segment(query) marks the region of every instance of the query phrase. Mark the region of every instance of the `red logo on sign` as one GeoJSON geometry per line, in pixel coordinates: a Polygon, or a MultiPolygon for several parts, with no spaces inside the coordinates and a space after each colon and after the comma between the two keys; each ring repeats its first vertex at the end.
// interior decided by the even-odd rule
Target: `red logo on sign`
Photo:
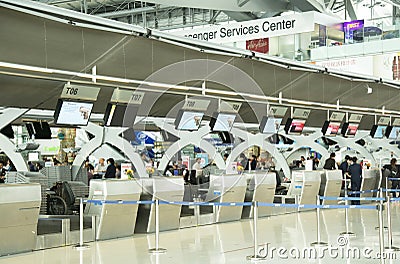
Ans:
{"type": "Polygon", "coordinates": [[[249,50],[261,53],[268,53],[269,51],[269,39],[267,38],[263,38],[261,39],[247,40],[246,43],[246,49],[249,50]]]}

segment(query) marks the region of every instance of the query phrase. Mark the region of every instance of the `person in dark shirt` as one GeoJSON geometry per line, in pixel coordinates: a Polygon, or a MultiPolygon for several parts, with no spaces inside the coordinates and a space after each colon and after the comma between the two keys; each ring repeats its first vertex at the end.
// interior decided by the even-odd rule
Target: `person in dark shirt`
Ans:
{"type": "Polygon", "coordinates": [[[3,166],[4,165],[3,162],[0,162],[0,183],[5,183],[6,170],[5,169],[3,166]]]}
{"type": "Polygon", "coordinates": [[[257,157],[254,155],[252,155],[250,163],[250,169],[252,170],[256,170],[257,166],[257,157]]]}
{"type": "Polygon", "coordinates": [[[330,158],[326,160],[323,168],[327,170],[335,170],[336,168],[335,153],[331,153],[330,156],[330,158]]]}
{"type": "Polygon", "coordinates": [[[115,178],[116,176],[116,171],[115,162],[113,158],[111,158],[107,159],[107,161],[108,165],[106,170],[105,175],[104,177],[107,178],[115,178]]]}
{"type": "MultiPolygon", "coordinates": [[[[357,163],[357,157],[354,157],[351,159],[352,163],[348,169],[348,173],[351,177],[351,190],[354,191],[360,191],[362,180],[362,169],[361,165],[357,163]]],[[[356,201],[352,201],[352,205],[360,205],[360,201],[358,200],[356,201]]],[[[358,192],[357,194],[353,194],[352,197],[360,197],[360,195],[358,192]]]]}
{"type": "MultiPolygon", "coordinates": [[[[384,169],[387,169],[389,172],[389,178],[399,178],[400,176],[400,169],[398,164],[397,166],[397,160],[394,158],[392,158],[390,164],[391,165],[386,165],[385,164],[384,169]]],[[[400,181],[396,180],[395,179],[392,183],[391,189],[399,189],[400,187],[400,181]]],[[[393,197],[396,198],[397,196],[397,192],[391,192],[393,193],[393,197]]],[[[400,195],[399,196],[400,198],[400,195]]]]}
{"type": "MultiPolygon", "coordinates": [[[[351,156],[347,155],[346,154],[345,159],[340,165],[339,168],[342,172],[342,180],[346,179],[346,174],[348,171],[350,161],[350,157],[351,156]]],[[[345,183],[343,180],[342,184],[342,190],[345,186],[345,183]]]]}

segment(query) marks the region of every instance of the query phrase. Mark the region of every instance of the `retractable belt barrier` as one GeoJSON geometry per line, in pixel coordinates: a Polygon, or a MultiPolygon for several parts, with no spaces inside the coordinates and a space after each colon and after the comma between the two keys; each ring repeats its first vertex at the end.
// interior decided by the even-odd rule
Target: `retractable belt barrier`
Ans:
{"type": "Polygon", "coordinates": [[[387,178],[388,180],[393,181],[400,181],[400,178],[387,178]]]}
{"type": "MultiPolygon", "coordinates": [[[[84,246],[83,243],[83,203],[90,203],[96,205],[114,204],[117,205],[145,205],[154,204],[156,208],[156,213],[155,248],[149,250],[150,253],[163,253],[167,250],[159,247],[159,205],[175,205],[198,206],[252,206],[254,209],[253,226],[254,224],[254,255],[246,257],[247,259],[254,260],[264,259],[260,255],[259,257],[257,250],[258,243],[257,238],[257,233],[258,207],[292,208],[307,209],[316,209],[317,219],[317,242],[312,243],[311,245],[318,246],[326,246],[328,243],[321,242],[320,227],[320,209],[346,209],[346,213],[348,209],[358,209],[377,210],[379,219],[380,229],[380,242],[381,254],[383,251],[383,222],[382,215],[383,207],[382,205],[384,201],[400,201],[400,198],[387,199],[378,197],[348,197],[346,192],[344,197],[317,196],[316,204],[288,204],[266,203],[254,201],[255,202],[196,202],[174,201],[164,201],[160,200],[140,201],[108,200],[85,200],[81,199],[81,212],[80,247],[84,246]],[[368,201],[379,201],[379,205],[348,205],[347,201],[355,201],[353,200],[368,201]],[[321,205],[321,200],[329,200],[346,201],[345,205],[321,205]]],[[[370,191],[352,192],[353,193],[362,193],[375,192],[380,190],[368,190],[370,191]]],[[[351,234],[351,232],[347,232],[347,234],[351,234]]],[[[346,218],[346,225],[348,224],[346,218]]],[[[391,243],[390,246],[392,248],[391,243]]]]}
{"type": "Polygon", "coordinates": [[[374,190],[357,191],[349,191],[348,194],[357,194],[372,193],[379,192],[380,190],[378,189],[376,189],[374,190]]]}

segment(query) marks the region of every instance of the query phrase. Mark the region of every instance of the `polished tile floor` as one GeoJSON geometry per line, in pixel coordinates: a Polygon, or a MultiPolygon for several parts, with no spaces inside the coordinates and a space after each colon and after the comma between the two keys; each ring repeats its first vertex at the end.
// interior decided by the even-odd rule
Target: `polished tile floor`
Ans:
{"type": "MultiPolygon", "coordinates": [[[[162,232],[160,236],[160,246],[168,249],[165,254],[153,255],[148,253],[148,249],[154,247],[154,235],[136,235],[132,238],[128,238],[90,243],[90,248],[83,251],[77,251],[71,246],[3,257],[0,257],[0,264],[26,264],[30,263],[51,264],[75,264],[79,263],[98,264],[112,264],[145,263],[157,264],[172,263],[252,263],[245,257],[253,254],[253,228],[251,219],[242,221],[182,229],[177,231],[162,232]]],[[[324,210],[321,214],[321,240],[328,243],[330,247],[322,252],[322,248],[316,255],[309,243],[315,242],[317,238],[316,231],[316,215],[315,211],[297,213],[261,218],[258,222],[258,238],[260,254],[266,255],[266,251],[270,252],[265,259],[256,263],[380,263],[380,260],[373,259],[379,251],[379,232],[374,228],[378,226],[377,210],[350,210],[349,217],[350,221],[349,230],[357,234],[355,238],[342,237],[337,234],[345,230],[344,209],[324,210]],[[311,256],[312,260],[304,260],[311,256]],[[360,258],[357,255],[356,249],[360,254],[360,258]],[[346,255],[350,251],[350,258],[346,255]],[[272,247],[278,248],[273,251],[272,247]]],[[[393,238],[393,245],[400,246],[400,226],[398,221],[400,214],[400,203],[392,204],[393,238]]],[[[400,251],[385,257],[397,260],[386,260],[386,263],[400,263],[400,251]]],[[[385,244],[387,243],[387,231],[384,232],[385,244]]]]}

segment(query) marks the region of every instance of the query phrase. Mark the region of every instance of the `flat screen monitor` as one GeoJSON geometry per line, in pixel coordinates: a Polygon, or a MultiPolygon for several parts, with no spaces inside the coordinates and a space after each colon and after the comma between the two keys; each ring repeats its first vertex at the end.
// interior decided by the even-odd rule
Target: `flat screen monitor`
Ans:
{"type": "Polygon", "coordinates": [[[282,120],[282,118],[280,118],[268,117],[264,116],[260,124],[260,132],[264,134],[274,134],[278,133],[282,120]]]}
{"type": "Polygon", "coordinates": [[[229,132],[231,129],[234,123],[236,116],[236,114],[226,113],[215,113],[213,118],[211,118],[210,125],[211,130],[214,131],[224,131],[229,132]]]}
{"type": "MultiPolygon", "coordinates": [[[[32,124],[34,132],[35,139],[51,139],[51,130],[49,124],[46,122],[32,122],[32,124]]],[[[28,132],[29,134],[29,130],[28,128],[28,132]]],[[[33,136],[31,135],[30,135],[31,137],[33,136]]]]}
{"type": "Polygon", "coordinates": [[[379,139],[383,138],[386,134],[387,126],[383,125],[374,125],[371,130],[370,133],[371,137],[374,138],[379,139]]]}
{"type": "Polygon", "coordinates": [[[201,112],[187,111],[180,110],[177,117],[175,121],[175,125],[176,129],[181,130],[194,131],[199,129],[204,113],[201,112]]]}
{"type": "MultiPolygon", "coordinates": [[[[398,139],[400,135],[400,127],[394,126],[393,128],[392,126],[389,134],[387,137],[390,139],[398,139]]],[[[385,134],[388,134],[388,130],[387,133],[385,134]]]]}
{"type": "Polygon", "coordinates": [[[116,127],[133,127],[134,122],[137,114],[138,108],[139,107],[135,107],[126,105],[113,104],[109,103],[107,106],[104,116],[104,124],[105,126],[116,127]]]}
{"type": "Polygon", "coordinates": [[[55,119],[55,124],[60,125],[83,125],[83,126],[87,125],[90,117],[93,106],[93,103],[87,102],[67,101],[63,100],[59,100],[56,109],[54,117],[55,119]]]}
{"type": "Polygon", "coordinates": [[[359,124],[357,123],[345,123],[342,127],[341,135],[349,137],[355,136],[358,130],[359,124]]]}
{"type": "Polygon", "coordinates": [[[322,128],[322,133],[327,136],[334,136],[338,134],[340,127],[340,122],[336,122],[326,121],[325,122],[322,128]]]}
{"type": "Polygon", "coordinates": [[[293,119],[289,118],[286,123],[285,128],[285,132],[291,134],[301,134],[302,130],[303,131],[306,121],[307,120],[299,119],[293,119]]]}

